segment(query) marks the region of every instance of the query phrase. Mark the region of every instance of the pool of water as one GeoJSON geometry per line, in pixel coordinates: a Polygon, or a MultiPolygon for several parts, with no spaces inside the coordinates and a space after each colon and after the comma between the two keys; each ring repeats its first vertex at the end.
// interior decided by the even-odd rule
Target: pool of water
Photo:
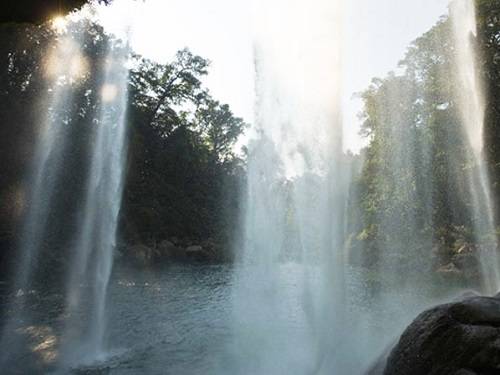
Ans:
{"type": "MultiPolygon", "coordinates": [[[[345,303],[348,317],[343,328],[345,337],[341,337],[335,332],[327,336],[329,317],[319,326],[308,310],[314,301],[314,281],[309,291],[305,290],[302,269],[300,265],[281,265],[277,276],[281,289],[268,286],[265,278],[243,281],[235,275],[237,268],[227,265],[175,265],[153,270],[139,270],[121,265],[115,268],[109,287],[108,310],[107,348],[97,361],[87,362],[83,352],[81,358],[73,358],[71,363],[62,360],[65,349],[61,336],[66,318],[63,307],[62,293],[29,291],[24,296],[29,302],[29,320],[19,315],[9,341],[4,341],[0,355],[7,370],[1,373],[24,374],[107,374],[134,375],[138,374],[209,375],[297,375],[318,374],[357,375],[395,339],[407,323],[432,301],[426,295],[416,295],[414,291],[397,290],[397,295],[378,293],[368,281],[354,272],[349,273],[345,303]],[[317,364],[334,355],[340,358],[336,363],[318,370],[317,364]],[[333,341],[335,347],[328,348],[333,341]]],[[[6,310],[4,304],[3,315],[15,315],[15,309],[6,310]]]]}
{"type": "Polygon", "coordinates": [[[202,374],[213,373],[220,366],[220,362],[230,335],[231,303],[231,268],[227,266],[174,266],[164,270],[136,273],[123,269],[116,273],[110,290],[109,301],[110,310],[109,341],[111,350],[121,353],[109,364],[109,374],[202,374]]]}

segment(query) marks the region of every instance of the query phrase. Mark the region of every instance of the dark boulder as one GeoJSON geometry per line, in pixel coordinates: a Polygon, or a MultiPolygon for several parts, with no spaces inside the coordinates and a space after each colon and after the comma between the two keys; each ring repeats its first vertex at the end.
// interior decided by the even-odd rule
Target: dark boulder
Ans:
{"type": "Polygon", "coordinates": [[[202,246],[198,245],[191,245],[186,248],[186,254],[188,258],[188,259],[205,262],[209,260],[210,259],[210,255],[208,253],[202,246]]]}
{"type": "Polygon", "coordinates": [[[181,261],[185,260],[186,256],[185,250],[181,247],[177,246],[173,241],[165,240],[160,243],[158,247],[159,254],[160,256],[159,261],[181,261]]]}
{"type": "Polygon", "coordinates": [[[127,259],[131,260],[134,265],[141,267],[145,267],[151,265],[155,256],[155,249],[147,246],[143,244],[130,245],[126,250],[127,259]]]}
{"type": "Polygon", "coordinates": [[[387,358],[385,366],[381,365],[385,362],[385,358],[381,358],[381,362],[372,367],[368,374],[373,375],[381,374],[388,375],[487,375],[500,374],[500,300],[499,296],[491,297],[480,297],[469,294],[467,298],[457,302],[441,305],[426,311],[417,317],[414,321],[405,331],[387,358]]]}

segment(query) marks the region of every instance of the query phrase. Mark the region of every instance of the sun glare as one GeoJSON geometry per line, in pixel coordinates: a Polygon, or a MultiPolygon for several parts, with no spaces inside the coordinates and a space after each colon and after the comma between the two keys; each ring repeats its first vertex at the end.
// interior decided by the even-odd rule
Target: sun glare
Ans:
{"type": "Polygon", "coordinates": [[[57,16],[53,18],[51,22],[52,24],[52,28],[59,33],[65,32],[68,24],[68,21],[66,17],[62,16],[57,16]]]}
{"type": "Polygon", "coordinates": [[[87,58],[83,56],[78,45],[73,40],[64,37],[59,42],[56,47],[51,50],[47,55],[44,62],[45,68],[45,73],[47,78],[52,79],[64,77],[69,80],[70,83],[77,83],[83,81],[89,72],[89,64],[87,58]]]}
{"type": "Polygon", "coordinates": [[[102,87],[101,92],[101,96],[103,101],[106,102],[111,102],[115,100],[118,94],[118,89],[116,85],[110,84],[104,84],[102,87]]]}

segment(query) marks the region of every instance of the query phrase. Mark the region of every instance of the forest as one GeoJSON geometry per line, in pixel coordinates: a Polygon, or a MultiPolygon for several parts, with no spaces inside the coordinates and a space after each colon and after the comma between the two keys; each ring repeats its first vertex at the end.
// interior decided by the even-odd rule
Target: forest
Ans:
{"type": "MultiPolygon", "coordinates": [[[[467,197],[466,176],[459,171],[476,169],[470,150],[457,123],[453,85],[453,45],[449,42],[452,32],[449,18],[443,17],[433,28],[414,41],[399,64],[398,71],[382,78],[374,78],[370,88],[359,94],[364,102],[362,135],[371,141],[358,155],[346,155],[346,162],[352,166],[353,181],[350,190],[350,216],[346,232],[346,244],[351,262],[376,265],[381,253],[392,251],[393,261],[407,263],[407,271],[420,269],[413,262],[425,262],[427,268],[437,270],[455,260],[470,271],[472,259],[463,256],[454,258],[464,245],[471,254],[476,243],[486,241],[497,233],[482,233],[478,239],[472,236],[471,196],[467,197]],[[438,239],[438,245],[432,248],[432,239],[438,239]]],[[[210,69],[210,62],[186,49],[178,52],[173,61],[161,64],[134,54],[130,72],[127,117],[130,139],[123,207],[120,214],[120,247],[127,257],[152,265],[169,257],[184,258],[183,252],[176,252],[175,247],[203,244],[210,252],[199,256],[206,261],[229,261],[232,256],[229,248],[233,243],[240,210],[239,196],[244,188],[246,150],[234,147],[249,125],[211,95],[202,82],[210,69]],[[174,253],[162,256],[160,247],[163,240],[174,253]]],[[[4,23],[1,30],[2,82],[1,116],[4,124],[1,129],[2,152],[1,194],[3,203],[0,224],[3,270],[14,257],[8,249],[14,249],[19,224],[24,184],[40,114],[37,110],[42,92],[51,89],[46,79],[44,61],[46,47],[57,34],[48,22],[39,26],[4,23]]],[[[500,76],[498,67],[500,47],[498,18],[500,5],[493,1],[479,1],[478,6],[478,36],[473,40],[479,55],[480,75],[485,79],[488,104],[485,119],[485,152],[495,197],[500,194],[499,101],[500,76]]],[[[87,74],[78,85],[78,96],[64,121],[74,134],[74,155],[64,162],[69,171],[60,187],[60,212],[76,212],[74,197],[85,171],[85,125],[93,122],[89,108],[96,105],[96,82],[87,74]]],[[[84,26],[85,54],[92,65],[97,67],[109,38],[100,26],[90,22],[84,26]]],[[[50,250],[46,258],[65,261],[56,251],[50,250]]],[[[293,180],[283,180],[284,191],[290,191],[293,180]]],[[[71,232],[71,220],[65,219],[66,231],[71,232]]],[[[64,240],[57,238],[58,248],[65,247],[64,240]]],[[[121,40],[112,40],[114,44],[123,46],[121,40]]]]}
{"type": "MultiPolygon", "coordinates": [[[[366,145],[354,153],[343,145],[347,107],[343,101],[342,32],[341,14],[347,0],[299,0],[285,6],[277,0],[256,5],[259,31],[252,35],[254,117],[248,120],[215,95],[209,86],[213,63],[187,44],[164,62],[136,52],[130,38],[111,33],[99,19],[97,10],[122,4],[126,7],[156,7],[127,0],[77,1],[0,5],[0,364],[13,373],[124,374],[194,374],[289,375],[318,374],[415,375],[442,374],[485,375],[499,372],[500,245],[500,0],[450,0],[447,13],[410,44],[393,70],[372,80],[355,98],[361,101],[359,141],[366,145]]],[[[214,30],[238,12],[217,12],[214,4],[214,30]]],[[[158,48],[169,39],[159,34],[153,37],[158,48]]]]}
{"type": "MultiPolygon", "coordinates": [[[[369,146],[364,149],[354,162],[358,171],[351,188],[352,215],[349,225],[349,257],[355,262],[365,261],[374,267],[383,255],[407,273],[421,272],[422,268],[431,271],[441,270],[445,273],[458,273],[463,277],[477,277],[478,260],[474,257],[476,247],[483,243],[491,243],[499,234],[495,232],[474,233],[474,221],[481,221],[473,212],[473,194],[468,188],[469,181],[466,171],[471,171],[476,179],[479,172],[471,147],[458,123],[457,109],[460,105],[456,87],[458,79],[454,77],[453,56],[456,52],[452,42],[452,25],[449,17],[443,17],[435,26],[413,42],[398,67],[398,73],[389,73],[386,77],[373,79],[371,86],[361,94],[364,104],[362,134],[370,139],[369,146]],[[370,256],[362,256],[361,252],[367,252],[370,256]]],[[[478,73],[486,84],[486,107],[484,131],[484,154],[486,158],[494,197],[499,197],[500,160],[499,145],[499,87],[500,26],[498,22],[500,3],[493,1],[477,1],[478,36],[470,36],[477,51],[479,69],[478,73]]],[[[486,215],[486,208],[482,207],[481,215],[486,215]]],[[[495,216],[499,213],[495,204],[495,216]]]]}
{"type": "MultiPolygon", "coordinates": [[[[202,80],[209,70],[209,62],[186,49],[178,52],[172,62],[161,64],[134,55],[130,73],[127,117],[130,139],[123,207],[120,215],[122,243],[139,244],[155,247],[165,240],[204,242],[217,248],[212,260],[229,259],[227,249],[238,214],[238,193],[243,180],[244,154],[233,147],[248,125],[244,121],[233,114],[229,106],[214,99],[203,85],[202,80]]],[[[3,266],[14,258],[6,249],[15,247],[15,228],[19,228],[20,214],[26,179],[24,171],[28,170],[38,123],[42,115],[32,103],[39,103],[42,92],[51,90],[45,77],[44,55],[48,44],[55,35],[50,25],[32,26],[4,24],[2,28],[2,83],[1,116],[4,121],[1,129],[2,177],[2,213],[1,217],[2,261],[3,266]]],[[[85,155],[89,134],[86,130],[94,120],[91,108],[97,106],[96,81],[90,74],[78,78],[77,87],[77,97],[63,119],[74,143],[71,157],[63,162],[67,173],[58,187],[59,202],[52,216],[59,217],[58,212],[64,212],[63,223],[54,223],[53,243],[47,244],[46,262],[53,267],[52,261],[59,259],[64,264],[64,258],[56,249],[65,247],[64,233],[73,231],[71,216],[76,214],[78,204],[75,200],[85,174],[85,155]]],[[[90,23],[84,26],[85,53],[90,65],[97,67],[104,57],[108,37],[98,25],[90,23]]],[[[139,260],[149,262],[155,254],[147,253],[139,260]]],[[[118,48],[125,48],[118,39],[114,41],[118,48]]]]}

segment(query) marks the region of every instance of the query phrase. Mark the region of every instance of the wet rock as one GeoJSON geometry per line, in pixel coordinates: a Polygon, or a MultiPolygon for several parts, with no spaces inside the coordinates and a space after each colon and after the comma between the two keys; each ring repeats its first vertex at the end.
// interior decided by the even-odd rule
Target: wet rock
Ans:
{"type": "Polygon", "coordinates": [[[199,261],[206,261],[210,259],[209,254],[205,251],[203,247],[199,245],[192,245],[187,247],[185,251],[188,258],[191,259],[199,261]]]}
{"type": "Polygon", "coordinates": [[[480,276],[480,263],[476,253],[474,252],[463,251],[453,256],[452,260],[453,264],[456,264],[457,268],[463,271],[464,277],[469,280],[477,280],[480,276]]]}
{"type": "Polygon", "coordinates": [[[128,248],[127,252],[135,263],[140,266],[146,266],[151,264],[154,257],[155,253],[153,249],[145,245],[137,244],[138,245],[133,245],[128,248]]]}
{"type": "Polygon", "coordinates": [[[455,298],[454,298],[452,302],[461,302],[468,299],[481,296],[477,291],[473,290],[467,290],[462,293],[462,294],[455,298]]]}
{"type": "Polygon", "coordinates": [[[496,297],[479,297],[473,296],[461,301],[438,306],[426,311],[417,317],[413,323],[407,328],[388,357],[385,369],[381,371],[381,365],[372,367],[373,371],[366,374],[375,375],[441,375],[445,374],[460,375],[480,374],[485,375],[500,374],[500,299],[496,297]]]}
{"type": "Polygon", "coordinates": [[[159,246],[159,250],[163,253],[168,254],[170,250],[176,247],[173,242],[167,240],[163,240],[165,241],[160,242],[159,246]]]}
{"type": "Polygon", "coordinates": [[[173,241],[163,240],[158,247],[158,251],[160,260],[183,260],[185,257],[185,253],[183,249],[172,242],[173,241]]]}
{"type": "Polygon", "coordinates": [[[224,258],[227,254],[223,248],[219,243],[215,241],[211,238],[209,238],[209,239],[201,243],[201,245],[203,249],[211,261],[219,262],[221,261],[225,261],[226,259],[224,258]]]}
{"type": "Polygon", "coordinates": [[[203,248],[201,246],[197,245],[191,245],[186,248],[186,253],[198,253],[203,251],[203,248]]]}
{"type": "Polygon", "coordinates": [[[178,262],[182,263],[187,262],[215,262],[224,261],[221,248],[216,242],[210,239],[200,242],[195,242],[189,239],[179,240],[176,238],[170,238],[160,242],[159,244],[150,246],[140,244],[125,246],[123,252],[125,259],[139,266],[159,265],[167,263],[178,262]]]}
{"type": "Polygon", "coordinates": [[[449,264],[443,266],[438,269],[437,272],[440,276],[446,279],[449,279],[460,278],[463,276],[463,272],[453,263],[449,263],[449,264]]]}

